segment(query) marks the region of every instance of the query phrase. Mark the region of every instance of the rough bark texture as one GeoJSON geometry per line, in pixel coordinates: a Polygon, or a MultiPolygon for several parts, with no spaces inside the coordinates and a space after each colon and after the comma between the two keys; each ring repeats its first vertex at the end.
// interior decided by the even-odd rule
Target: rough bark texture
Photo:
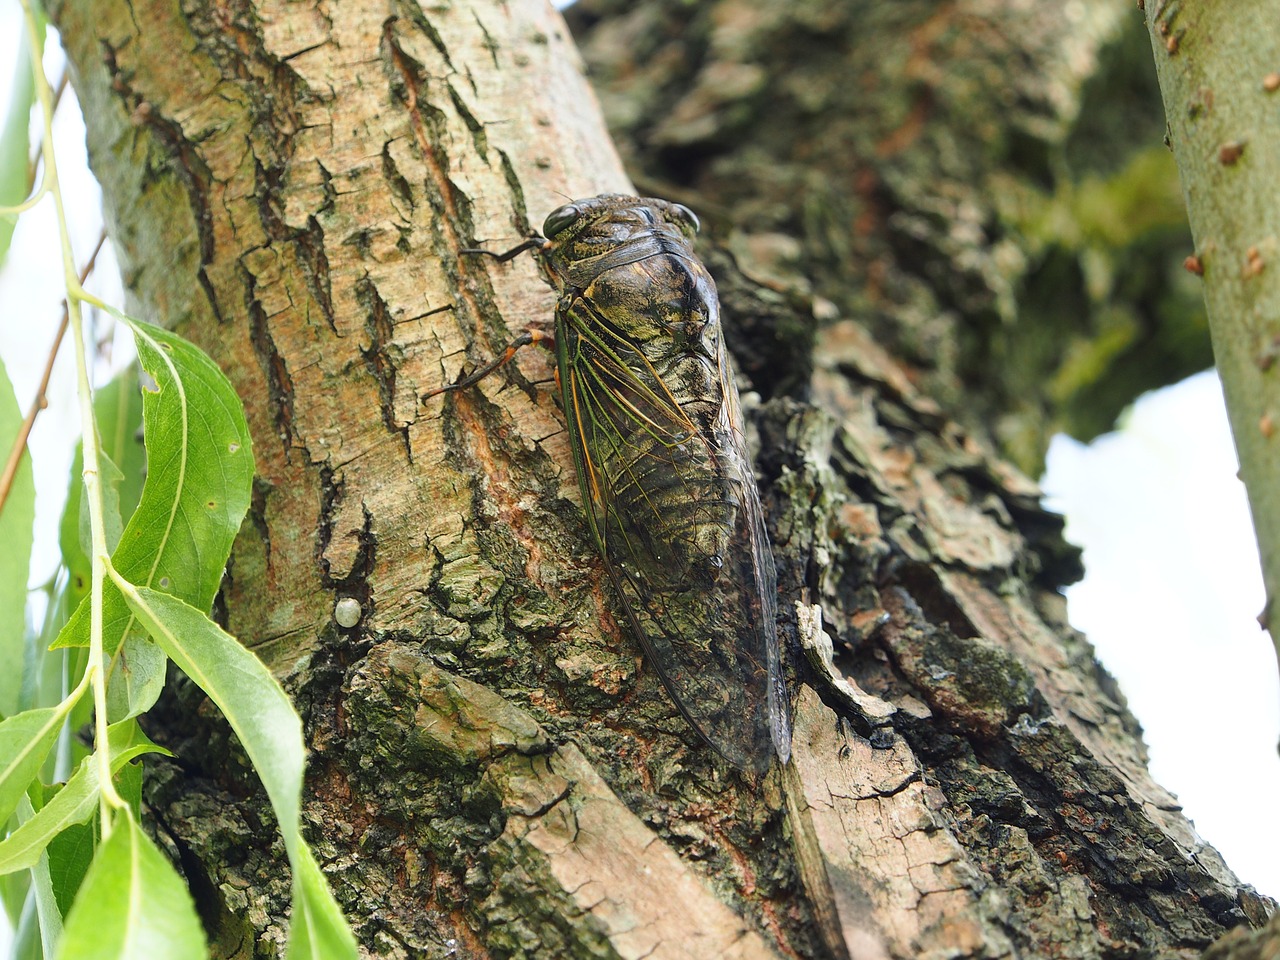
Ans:
{"type": "MultiPolygon", "coordinates": [[[[70,53],[112,228],[139,313],[171,325],[212,352],[245,397],[260,459],[257,495],[220,596],[218,615],[286,678],[309,723],[311,836],[368,953],[381,957],[1193,957],[1228,928],[1264,918],[1270,905],[1239,884],[1147,774],[1138,727],[1084,639],[1068,628],[1058,588],[1079,566],[1028,480],[993,454],[995,442],[1034,465],[1049,427],[1089,408],[1096,427],[1141,385],[1122,361],[1160,334],[1149,291],[1165,293],[1171,216],[1084,242],[1091,195],[1159,181],[1116,139],[1074,178],[1069,160],[1098,129],[1124,129],[1123,101],[1088,97],[1129,48],[1121,2],[1071,3],[1056,24],[1020,2],[851,4],[657,3],[580,11],[587,48],[642,184],[701,211],[739,365],[765,401],[753,410],[796,697],[795,761],[756,784],[723,767],[689,732],[617,622],[585,529],[547,358],[534,353],[468,392],[420,400],[531,321],[549,321],[554,297],[531,259],[494,267],[458,251],[516,241],[561,199],[627,187],[559,17],[536,3],[230,4],[65,0],[51,10],[70,53]],[[331,614],[339,597],[359,599],[364,619],[340,629],[331,614]],[[1147,249],[1143,281],[1124,285],[1147,249]]],[[[221,956],[273,956],[288,889],[261,798],[229,738],[189,686],[177,683],[155,735],[179,752],[181,766],[153,766],[147,801],[192,883],[221,956]]],[[[1161,381],[1187,368],[1203,345],[1170,359],[1161,381]]]]}
{"type": "Polygon", "coordinates": [[[833,4],[808,0],[772,6],[747,2],[629,4],[623,0],[588,0],[569,9],[612,131],[642,189],[695,199],[717,215],[711,221],[744,271],[778,289],[820,296],[863,324],[905,362],[926,392],[971,430],[989,436],[1027,473],[1038,475],[1047,439],[1060,429],[1086,440],[1111,428],[1119,411],[1140,393],[1212,365],[1199,286],[1181,267],[1191,245],[1172,161],[1161,141],[1164,125],[1141,16],[1130,4],[1103,0],[1046,7],[995,0],[833,4]]]}

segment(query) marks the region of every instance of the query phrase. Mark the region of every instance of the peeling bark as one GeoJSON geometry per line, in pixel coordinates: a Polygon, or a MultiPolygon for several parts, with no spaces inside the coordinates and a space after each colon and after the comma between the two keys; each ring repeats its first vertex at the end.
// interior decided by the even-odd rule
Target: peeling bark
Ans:
{"type": "MultiPolygon", "coordinates": [[[[1023,343],[996,333],[1006,321],[1049,336],[1041,360],[1071,341],[1017,295],[1055,254],[1029,234],[989,235],[1001,197],[1036,198],[1019,151],[1066,149],[1087,83],[1118,39],[1114,4],[1082,4],[1102,19],[1069,35],[1037,27],[1017,3],[886,5],[857,29],[895,54],[873,66],[839,45],[860,6],[648,5],[591,18],[590,58],[661,80],[660,89],[605,87],[615,120],[631,95],[631,122],[618,129],[645,182],[708,215],[707,260],[716,273],[739,366],[763,398],[751,413],[760,438],[759,468],[779,569],[779,604],[797,695],[794,763],[756,783],[723,766],[689,731],[619,623],[584,522],[548,358],[532,352],[471,390],[421,399],[553,312],[554,295],[532,258],[494,266],[461,251],[513,244],[564,198],[629,188],[561,20],[540,4],[218,5],[65,0],[51,11],[69,51],[110,222],[138,314],[169,324],[210,351],[246,399],[261,475],[220,599],[228,625],[286,679],[308,722],[310,836],[367,953],[386,957],[1193,957],[1229,927],[1260,921],[1272,907],[1233,877],[1148,775],[1138,727],[1085,640],[1067,626],[1059,588],[1079,567],[1031,482],[993,453],[996,442],[1034,457],[1056,418],[1051,391],[1024,391],[1047,367],[1015,364],[1023,343]],[[784,79],[806,48],[826,98],[784,79]],[[758,111],[776,89],[792,99],[771,129],[758,111]],[[340,628],[331,611],[342,598],[359,601],[362,620],[340,628]],[[763,40],[802,37],[788,58],[763,40]]],[[[184,766],[155,770],[146,792],[152,815],[192,883],[220,956],[276,956],[288,891],[262,799],[230,738],[189,686],[177,683],[156,719],[184,766]]]]}

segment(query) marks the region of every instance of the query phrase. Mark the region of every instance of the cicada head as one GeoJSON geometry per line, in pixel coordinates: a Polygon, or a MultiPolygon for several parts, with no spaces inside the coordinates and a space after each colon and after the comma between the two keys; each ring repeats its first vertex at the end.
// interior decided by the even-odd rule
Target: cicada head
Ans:
{"type": "Polygon", "coordinates": [[[615,194],[606,194],[563,205],[550,213],[544,222],[543,231],[553,263],[567,269],[572,264],[591,260],[632,241],[659,236],[686,248],[700,228],[696,214],[683,205],[656,198],[639,198],[615,194]]]}

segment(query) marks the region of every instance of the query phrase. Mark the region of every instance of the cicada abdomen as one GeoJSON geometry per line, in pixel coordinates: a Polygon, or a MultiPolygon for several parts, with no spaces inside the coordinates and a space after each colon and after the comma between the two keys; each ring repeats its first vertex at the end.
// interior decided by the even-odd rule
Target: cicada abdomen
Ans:
{"type": "Polygon", "coordinates": [[[723,340],[716,286],[690,245],[698,223],[688,208],[662,200],[605,195],[564,205],[546,217],[541,254],[560,291],[554,328],[561,395],[589,526],[632,633],[683,716],[710,745],[739,768],[766,771],[775,752],[784,764],[790,756],[790,720],[776,628],[776,575],[744,433],[737,392],[723,340]]]}

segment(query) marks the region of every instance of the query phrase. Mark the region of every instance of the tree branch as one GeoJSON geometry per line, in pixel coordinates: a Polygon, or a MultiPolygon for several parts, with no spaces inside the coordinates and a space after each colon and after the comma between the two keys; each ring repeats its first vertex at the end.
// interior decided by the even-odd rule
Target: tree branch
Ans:
{"type": "Polygon", "coordinates": [[[1196,248],[1187,268],[1203,278],[1214,349],[1259,544],[1267,603],[1258,620],[1271,634],[1280,660],[1280,484],[1280,437],[1280,367],[1280,239],[1275,231],[1280,215],[1280,83],[1280,51],[1274,27],[1280,20],[1280,2],[1265,0],[1242,7],[1228,2],[1188,4],[1166,0],[1148,0],[1145,8],[1169,129],[1169,141],[1180,171],[1196,248]]]}

